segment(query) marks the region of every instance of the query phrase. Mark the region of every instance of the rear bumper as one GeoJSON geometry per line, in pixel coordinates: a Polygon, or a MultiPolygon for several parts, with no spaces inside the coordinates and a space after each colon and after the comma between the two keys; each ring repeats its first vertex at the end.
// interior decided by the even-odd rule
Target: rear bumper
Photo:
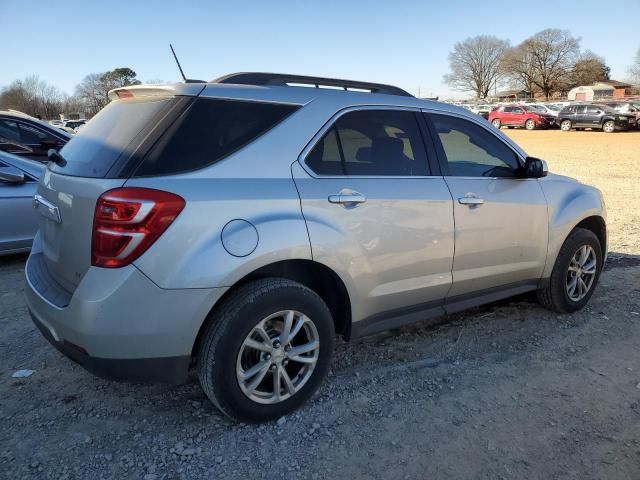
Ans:
{"type": "Polygon", "coordinates": [[[179,382],[186,379],[193,346],[202,323],[213,306],[227,288],[193,289],[161,289],[132,265],[117,269],[107,269],[90,267],[64,307],[57,306],[45,297],[47,285],[42,286],[42,278],[29,279],[29,263],[38,252],[33,252],[27,261],[25,290],[28,308],[35,324],[56,348],[91,372],[100,376],[117,379],[179,382]]]}
{"type": "Polygon", "coordinates": [[[122,359],[99,358],[90,356],[82,347],[73,344],[66,340],[56,340],[51,330],[41,322],[40,322],[30,309],[31,317],[34,323],[48,341],[59,351],[94,375],[110,380],[133,381],[153,381],[176,384],[186,381],[190,360],[190,356],[150,358],[122,359]]]}

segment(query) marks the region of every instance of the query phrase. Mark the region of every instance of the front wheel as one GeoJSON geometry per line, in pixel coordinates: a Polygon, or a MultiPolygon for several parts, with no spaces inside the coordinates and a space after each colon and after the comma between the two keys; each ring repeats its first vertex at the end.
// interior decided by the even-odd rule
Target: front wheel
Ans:
{"type": "Polygon", "coordinates": [[[493,121],[492,119],[492,124],[495,128],[500,129],[501,127],[501,121],[498,119],[494,119],[493,121]]]}
{"type": "Polygon", "coordinates": [[[607,133],[613,133],[615,130],[615,125],[614,121],[608,120],[610,121],[606,121],[603,123],[602,130],[607,133]]]}
{"type": "Polygon", "coordinates": [[[571,121],[569,120],[563,120],[560,125],[561,130],[564,131],[570,131],[571,129],[571,121]]]}
{"type": "Polygon", "coordinates": [[[334,325],[332,315],[324,302],[315,292],[296,282],[284,279],[270,278],[253,281],[244,285],[230,295],[209,319],[198,353],[198,375],[205,394],[226,415],[244,421],[263,421],[276,419],[298,408],[318,389],[329,369],[334,343],[334,325]]]}
{"type": "Polygon", "coordinates": [[[528,130],[534,130],[536,125],[535,126],[535,121],[532,119],[528,119],[525,123],[525,128],[528,130]]]}
{"type": "Polygon", "coordinates": [[[571,313],[584,307],[594,292],[603,264],[603,256],[600,243],[596,235],[592,231],[576,227],[571,233],[562,246],[555,263],[548,285],[544,288],[538,291],[538,299],[543,306],[558,313],[571,313]]]}

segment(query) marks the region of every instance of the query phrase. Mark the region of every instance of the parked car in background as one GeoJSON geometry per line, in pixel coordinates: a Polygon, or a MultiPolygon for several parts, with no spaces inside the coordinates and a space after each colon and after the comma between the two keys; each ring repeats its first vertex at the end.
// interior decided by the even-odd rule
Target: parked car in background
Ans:
{"type": "Polygon", "coordinates": [[[0,255],[4,255],[28,251],[31,247],[36,232],[38,228],[37,216],[32,206],[33,199],[37,189],[38,181],[44,170],[45,165],[36,161],[19,157],[0,150],[0,255]]]}
{"type": "Polygon", "coordinates": [[[631,114],[622,114],[607,105],[601,104],[574,104],[566,107],[559,113],[557,120],[562,131],[569,131],[572,129],[581,130],[586,128],[599,129],[607,133],[611,133],[616,131],[627,130],[635,127],[636,118],[631,114]]]}
{"type": "Polygon", "coordinates": [[[489,114],[492,110],[493,106],[486,104],[481,104],[479,105],[475,105],[471,106],[470,110],[488,120],[489,114]]]}
{"type": "Polygon", "coordinates": [[[640,101],[611,101],[607,102],[602,102],[603,104],[608,106],[612,108],[618,112],[624,114],[633,115],[636,120],[636,128],[640,129],[640,101]]]}
{"type": "Polygon", "coordinates": [[[499,128],[503,126],[512,127],[523,127],[528,130],[533,130],[537,128],[549,128],[554,124],[555,118],[554,116],[544,113],[532,105],[516,104],[510,105],[503,105],[491,111],[488,118],[494,127],[499,128]]]}
{"type": "Polygon", "coordinates": [[[336,333],[350,340],[533,290],[543,305],[558,313],[583,309],[596,288],[607,250],[604,202],[598,190],[565,177],[547,175],[546,162],[531,157],[505,135],[471,112],[441,103],[417,99],[395,86],[283,74],[246,73],[230,75],[209,83],[126,87],[110,92],[111,102],[58,154],[64,161],[50,163],[36,196],[40,228],[25,268],[27,305],[35,324],[52,344],[93,373],[123,379],[185,381],[193,364],[205,394],[224,414],[248,421],[275,419],[294,410],[314,394],[330,367],[336,333]],[[342,88],[304,88],[299,84],[342,88]]]}
{"type": "Polygon", "coordinates": [[[0,111],[0,151],[4,151],[43,162],[48,162],[47,154],[49,149],[60,149],[71,139],[71,135],[45,122],[20,112],[12,111],[0,111]]]}
{"type": "Polygon", "coordinates": [[[544,104],[538,103],[531,106],[541,113],[552,116],[554,118],[558,116],[559,112],[562,109],[554,109],[549,106],[544,104]]]}
{"type": "Polygon", "coordinates": [[[77,131],[78,127],[80,127],[86,124],[87,120],[85,119],[79,119],[75,120],[65,120],[63,126],[70,129],[75,133],[77,131]]]}

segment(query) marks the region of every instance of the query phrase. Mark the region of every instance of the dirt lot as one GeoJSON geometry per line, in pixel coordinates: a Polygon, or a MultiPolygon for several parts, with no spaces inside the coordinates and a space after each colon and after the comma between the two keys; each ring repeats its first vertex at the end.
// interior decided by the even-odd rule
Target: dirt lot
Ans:
{"type": "Polygon", "coordinates": [[[207,402],[195,381],[179,387],[112,383],[92,377],[52,349],[30,323],[23,298],[22,275],[24,256],[0,260],[0,478],[133,478],[156,479],[243,478],[520,479],[640,479],[640,213],[640,133],[603,134],[598,132],[514,131],[507,132],[531,154],[547,159],[553,171],[573,176],[603,189],[609,209],[610,261],[590,306],[571,316],[552,315],[525,297],[458,314],[436,329],[418,325],[350,344],[339,343],[330,377],[318,395],[301,411],[276,423],[258,426],[235,424],[220,416],[207,402]],[[26,379],[13,379],[10,374],[25,367],[36,371],[26,379]]]}

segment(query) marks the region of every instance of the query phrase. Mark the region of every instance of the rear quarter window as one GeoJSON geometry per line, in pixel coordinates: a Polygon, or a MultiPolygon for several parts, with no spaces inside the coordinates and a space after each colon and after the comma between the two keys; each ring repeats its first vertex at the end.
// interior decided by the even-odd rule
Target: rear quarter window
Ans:
{"type": "Polygon", "coordinates": [[[244,101],[198,98],[167,130],[150,150],[134,174],[135,177],[174,174],[203,168],[223,159],[229,155],[252,142],[282,121],[300,106],[244,101]]]}

